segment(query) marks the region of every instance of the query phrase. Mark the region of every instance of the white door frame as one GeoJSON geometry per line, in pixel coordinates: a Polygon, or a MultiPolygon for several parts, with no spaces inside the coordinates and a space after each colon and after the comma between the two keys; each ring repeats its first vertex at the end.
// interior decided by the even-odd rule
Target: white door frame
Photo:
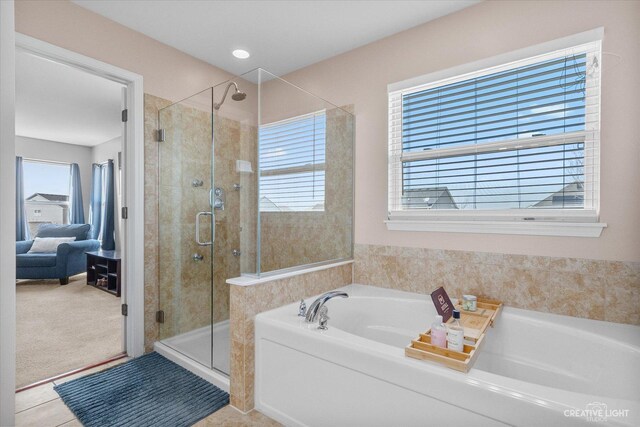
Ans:
{"type": "MultiPolygon", "coordinates": [[[[33,38],[14,32],[14,1],[0,1],[0,181],[0,200],[15,200],[15,50],[16,46],[60,63],[79,68],[124,84],[127,88],[127,103],[130,114],[124,143],[126,188],[124,200],[130,215],[125,222],[125,242],[123,264],[125,287],[124,299],[129,307],[129,314],[126,318],[126,342],[128,355],[134,357],[144,354],[144,126],[143,78],[139,75],[33,38]]],[[[0,211],[0,425],[13,425],[15,408],[15,334],[16,330],[15,305],[15,203],[1,203],[0,211]]]]}
{"type": "Polygon", "coordinates": [[[122,185],[124,205],[128,208],[128,219],[123,221],[125,241],[123,251],[123,280],[124,284],[123,303],[128,304],[128,315],[125,319],[125,339],[127,354],[133,358],[144,354],[144,107],[143,76],[134,73],[16,32],[16,47],[62,64],[81,69],[96,75],[121,83],[126,86],[126,105],[129,113],[123,145],[124,157],[124,177],[122,185]]]}
{"type": "Polygon", "coordinates": [[[123,303],[128,304],[128,314],[125,318],[125,340],[128,357],[136,357],[144,354],[144,105],[143,76],[22,34],[16,32],[16,47],[57,62],[80,69],[125,85],[127,89],[126,104],[129,112],[123,146],[124,156],[124,177],[122,185],[124,205],[128,208],[128,219],[123,221],[125,240],[122,259],[124,288],[123,303]]]}
{"type": "MultiPolygon", "coordinates": [[[[0,426],[14,426],[15,398],[15,332],[16,328],[15,307],[15,203],[0,203],[0,426]]],[[[0,1],[0,200],[15,201],[15,59],[14,0],[0,1]]]]}

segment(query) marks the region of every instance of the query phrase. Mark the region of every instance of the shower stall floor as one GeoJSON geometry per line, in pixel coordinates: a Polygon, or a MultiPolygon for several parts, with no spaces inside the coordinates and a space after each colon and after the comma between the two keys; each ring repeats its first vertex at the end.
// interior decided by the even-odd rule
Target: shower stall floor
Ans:
{"type": "Polygon", "coordinates": [[[230,345],[229,320],[217,323],[213,327],[213,361],[212,358],[211,326],[207,326],[160,341],[174,350],[203,365],[208,368],[212,367],[228,376],[230,369],[230,345]]]}

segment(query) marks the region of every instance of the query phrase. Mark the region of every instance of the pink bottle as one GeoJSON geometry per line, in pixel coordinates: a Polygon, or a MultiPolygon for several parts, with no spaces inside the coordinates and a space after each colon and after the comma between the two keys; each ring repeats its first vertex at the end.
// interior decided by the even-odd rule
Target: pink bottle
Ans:
{"type": "Polygon", "coordinates": [[[437,347],[446,348],[447,346],[447,329],[443,322],[442,323],[443,318],[441,315],[437,315],[434,322],[431,326],[431,343],[437,347]]]}

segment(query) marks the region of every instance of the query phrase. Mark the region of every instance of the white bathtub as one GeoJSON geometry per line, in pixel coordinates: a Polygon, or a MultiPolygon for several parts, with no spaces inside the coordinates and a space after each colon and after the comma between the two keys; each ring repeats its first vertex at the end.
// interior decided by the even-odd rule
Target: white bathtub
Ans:
{"type": "MultiPolygon", "coordinates": [[[[494,327],[488,333],[475,367],[466,374],[433,363],[404,357],[404,348],[418,333],[427,330],[436,312],[428,296],[361,285],[350,285],[339,289],[349,292],[349,299],[334,298],[329,303],[329,330],[321,331],[297,316],[298,304],[289,305],[257,315],[256,320],[255,405],[258,410],[286,425],[331,426],[478,426],[509,425],[528,426],[599,425],[640,426],[640,327],[616,324],[535,312],[506,307],[494,327]]],[[[315,298],[306,299],[308,307],[315,298]]]]}

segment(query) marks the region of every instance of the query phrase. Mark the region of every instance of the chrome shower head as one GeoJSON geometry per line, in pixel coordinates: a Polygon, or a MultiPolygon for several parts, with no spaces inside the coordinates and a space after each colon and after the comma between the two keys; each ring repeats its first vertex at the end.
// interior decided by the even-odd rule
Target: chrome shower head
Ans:
{"type": "Polygon", "coordinates": [[[225,100],[229,90],[233,86],[234,88],[234,92],[231,97],[235,101],[243,101],[246,97],[246,93],[240,91],[237,84],[232,81],[227,86],[224,93],[220,103],[214,103],[214,109],[217,110],[221,107],[225,100]]]}
{"type": "Polygon", "coordinates": [[[246,93],[239,91],[238,91],[232,95],[232,99],[235,101],[241,101],[245,99],[247,95],[246,94],[246,93]]]}

